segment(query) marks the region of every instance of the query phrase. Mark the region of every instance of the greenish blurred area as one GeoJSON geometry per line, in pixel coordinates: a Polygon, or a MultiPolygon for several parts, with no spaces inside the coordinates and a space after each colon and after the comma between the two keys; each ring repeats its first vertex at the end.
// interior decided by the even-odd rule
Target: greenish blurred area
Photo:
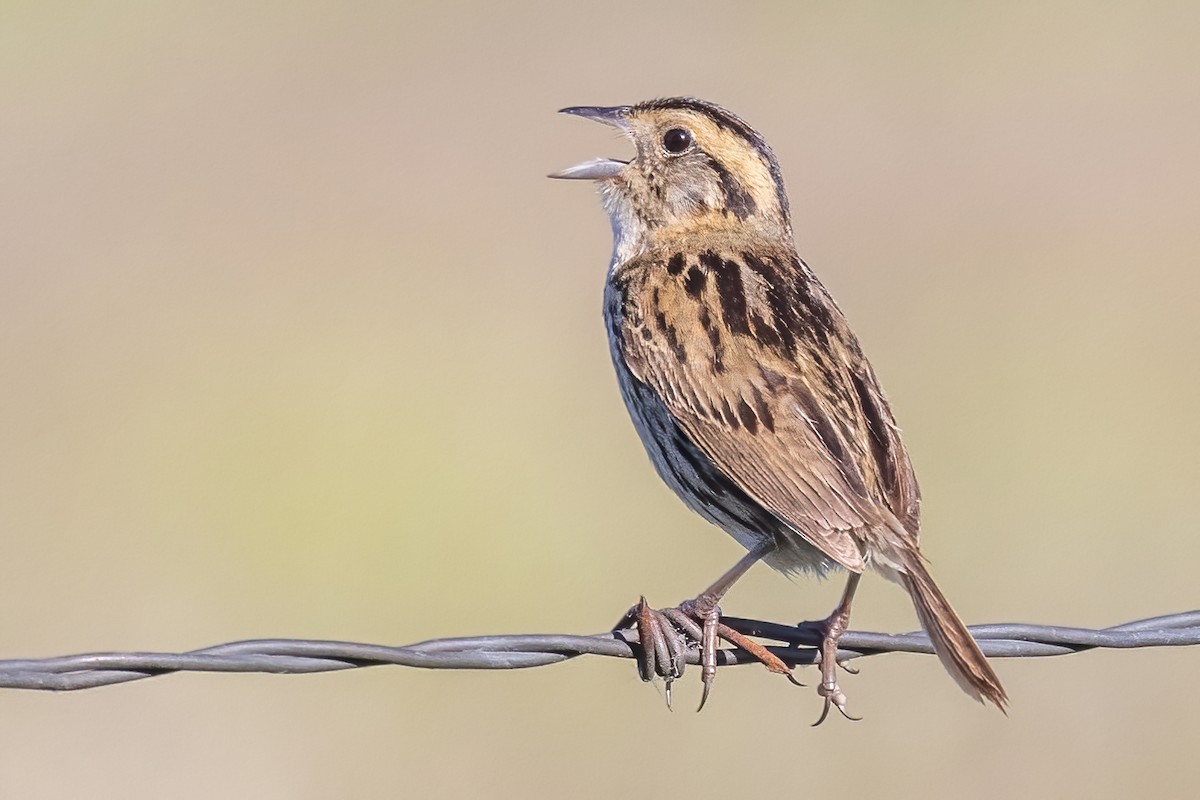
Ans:
{"type": "MultiPolygon", "coordinates": [[[[92,3],[5,2],[0,10],[0,658],[46,656],[92,650],[177,650],[261,635],[399,642],[470,633],[601,631],[642,593],[661,605],[695,594],[740,554],[735,543],[687,511],[655,478],[617,396],[599,312],[610,231],[590,188],[542,177],[580,159],[628,152],[611,133],[553,113],[569,104],[617,104],[684,92],[720,102],[752,121],[775,147],[789,185],[800,249],[848,312],[893,400],[926,493],[924,547],[944,588],[968,622],[1019,621],[1100,626],[1197,607],[1200,362],[1200,7],[1193,4],[734,4],[92,3]]],[[[594,659],[519,674],[374,670],[309,677],[187,675],[63,696],[10,692],[0,697],[0,798],[576,797],[859,794],[892,797],[1195,797],[1200,780],[1200,650],[1110,652],[998,665],[1013,701],[1009,718],[969,703],[931,657],[881,656],[842,682],[863,722],[811,729],[820,701],[756,667],[722,673],[705,714],[691,714],[696,679],[677,689],[676,713],[625,664],[594,659]]],[[[791,581],[760,567],[726,599],[726,612],[789,621],[825,615],[840,582],[791,581]]],[[[903,592],[872,577],[861,592],[854,627],[906,631],[917,624],[903,592]]]]}

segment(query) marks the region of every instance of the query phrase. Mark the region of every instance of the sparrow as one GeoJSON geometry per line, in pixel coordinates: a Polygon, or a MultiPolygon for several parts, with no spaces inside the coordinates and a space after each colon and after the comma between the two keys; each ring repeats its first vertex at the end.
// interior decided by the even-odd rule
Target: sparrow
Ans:
{"type": "MultiPolygon", "coordinates": [[[[704,705],[715,677],[717,639],[745,647],[748,641],[720,623],[719,602],[732,585],[759,560],[784,573],[849,573],[842,599],[821,625],[819,694],[825,701],[818,725],[833,706],[849,718],[838,677],[837,649],[861,575],[868,568],[905,588],[943,666],[969,696],[1004,709],[1008,698],[996,674],[930,574],[919,548],[920,490],[888,400],[843,313],[795,248],[788,198],[777,158],[762,136],[739,117],[712,103],[680,96],[621,106],[576,106],[561,112],[615,127],[633,143],[635,153],[628,161],[597,157],[550,176],[594,182],[611,223],[614,245],[604,293],[604,317],[620,390],[635,427],[659,477],[695,512],[728,533],[748,550],[744,558],[693,599],[671,609],[650,610],[644,600],[630,613],[640,629],[642,678],[663,674],[669,686],[682,667],[675,636],[688,635],[700,649],[704,705]]],[[[773,671],[791,674],[785,665],[759,645],[751,651],[773,671]]]]}

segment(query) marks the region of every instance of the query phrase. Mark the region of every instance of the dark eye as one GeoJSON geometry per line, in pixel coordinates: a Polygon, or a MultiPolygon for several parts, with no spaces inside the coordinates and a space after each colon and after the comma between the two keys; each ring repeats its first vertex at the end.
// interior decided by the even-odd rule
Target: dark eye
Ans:
{"type": "Polygon", "coordinates": [[[668,153],[677,154],[682,153],[692,145],[693,140],[690,132],[681,128],[672,128],[665,132],[662,140],[663,146],[668,153]]]}

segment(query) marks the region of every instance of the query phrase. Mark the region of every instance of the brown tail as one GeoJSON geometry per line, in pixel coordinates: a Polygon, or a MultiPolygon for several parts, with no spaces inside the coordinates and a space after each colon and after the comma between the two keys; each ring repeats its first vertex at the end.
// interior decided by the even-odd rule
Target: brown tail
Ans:
{"type": "Polygon", "coordinates": [[[918,553],[912,552],[905,560],[906,573],[903,577],[904,583],[912,599],[922,626],[930,637],[936,653],[944,667],[965,692],[981,702],[987,700],[1004,712],[1007,696],[998,678],[966,627],[955,612],[932,578],[918,553]]]}

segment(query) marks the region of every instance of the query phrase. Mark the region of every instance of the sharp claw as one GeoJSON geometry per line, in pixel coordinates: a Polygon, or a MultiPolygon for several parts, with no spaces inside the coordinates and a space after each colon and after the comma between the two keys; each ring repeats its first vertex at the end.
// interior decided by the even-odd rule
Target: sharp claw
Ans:
{"type": "Polygon", "coordinates": [[[801,683],[790,671],[786,673],[787,679],[794,685],[802,688],[806,688],[806,684],[801,683]]]}
{"type": "Polygon", "coordinates": [[[823,723],[827,717],[831,706],[836,708],[846,719],[854,722],[861,721],[862,718],[850,715],[846,709],[846,697],[836,683],[823,683],[818,688],[818,694],[824,698],[823,709],[818,719],[812,726],[816,727],[823,723]]]}
{"type": "Polygon", "coordinates": [[[706,678],[701,680],[703,686],[701,699],[697,708],[697,713],[701,712],[705,706],[711,689],[712,681],[706,678]]]}
{"type": "Polygon", "coordinates": [[[666,705],[669,711],[673,711],[671,699],[672,679],[666,679],[664,688],[666,705]]]}
{"type": "Polygon", "coordinates": [[[823,709],[819,717],[812,725],[813,728],[821,725],[827,717],[830,707],[832,704],[830,699],[826,696],[824,703],[823,709]]]}
{"type": "Polygon", "coordinates": [[[828,705],[832,704],[842,715],[847,720],[855,722],[861,721],[862,718],[853,716],[849,714],[845,707],[845,696],[838,693],[838,697],[827,698],[826,712],[828,709],[828,705]]]}
{"type": "Polygon", "coordinates": [[[702,666],[702,680],[704,687],[703,695],[697,711],[702,710],[716,676],[716,650],[719,610],[714,609],[704,615],[700,658],[702,666]]]}

